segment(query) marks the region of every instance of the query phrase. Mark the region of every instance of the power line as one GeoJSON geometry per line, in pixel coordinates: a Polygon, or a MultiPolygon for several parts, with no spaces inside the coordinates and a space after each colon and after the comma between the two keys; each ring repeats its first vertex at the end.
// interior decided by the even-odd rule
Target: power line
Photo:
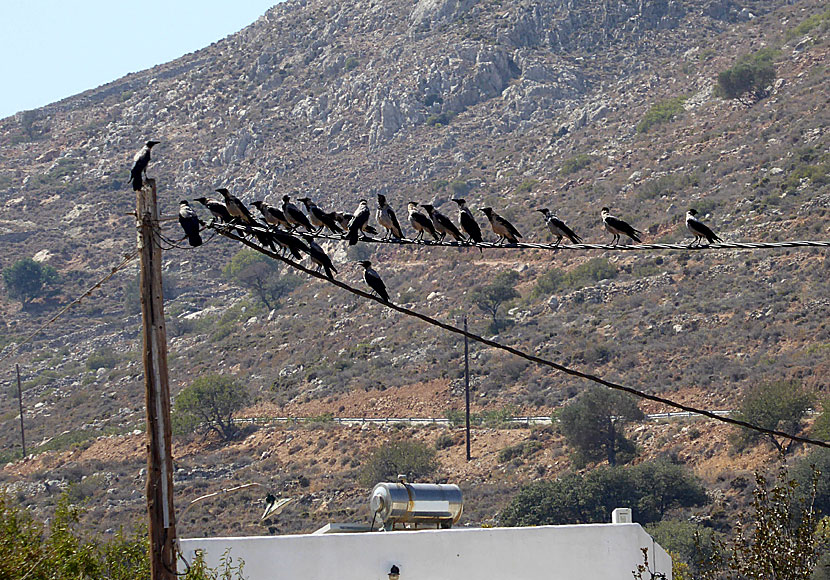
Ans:
{"type": "MultiPolygon", "coordinates": [[[[404,245],[411,245],[429,247],[471,248],[492,249],[529,249],[553,251],[563,250],[572,251],[597,250],[610,251],[650,251],[679,250],[683,251],[748,250],[812,247],[830,248],[830,241],[823,241],[797,240],[777,242],[724,242],[698,246],[691,246],[687,244],[676,244],[662,243],[619,245],[582,243],[578,244],[551,244],[525,242],[500,244],[493,242],[466,242],[385,238],[375,238],[364,235],[359,238],[360,242],[370,243],[404,245]]],[[[335,241],[343,241],[345,237],[319,233],[317,234],[307,234],[314,238],[335,241]]],[[[251,228],[266,232],[266,228],[251,228]]]]}
{"type": "Polygon", "coordinates": [[[125,268],[138,255],[138,251],[135,251],[130,254],[126,255],[122,261],[116,266],[112,268],[110,272],[91,286],[74,300],[68,304],[46,322],[18,343],[14,344],[8,352],[0,356],[0,362],[5,360],[17,352],[22,346],[30,341],[64,314],[73,306],[80,303],[83,299],[91,295],[91,293],[102,285],[118,272],[125,268]]]}
{"type": "Polygon", "coordinates": [[[767,435],[780,437],[811,445],[830,448],[830,442],[816,440],[758,426],[739,419],[718,415],[713,412],[701,409],[606,380],[598,376],[573,369],[560,364],[525,352],[440,321],[427,315],[390,302],[386,302],[374,295],[358,289],[334,278],[329,278],[322,274],[301,264],[288,259],[275,252],[265,249],[250,241],[233,233],[228,226],[214,224],[207,225],[222,235],[242,243],[258,252],[284,263],[311,276],[327,282],[363,298],[371,300],[402,314],[419,319],[426,323],[463,336],[496,349],[502,350],[539,365],[550,367],[563,373],[605,386],[612,389],[625,392],[634,396],[707,417],[714,420],[750,429],[767,435]]]}

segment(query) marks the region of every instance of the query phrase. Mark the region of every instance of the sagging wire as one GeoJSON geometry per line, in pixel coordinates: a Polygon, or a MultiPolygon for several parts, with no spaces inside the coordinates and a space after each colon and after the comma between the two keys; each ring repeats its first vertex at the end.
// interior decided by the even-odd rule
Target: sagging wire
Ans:
{"type": "Polygon", "coordinates": [[[249,240],[232,233],[228,225],[218,224],[210,224],[219,234],[242,243],[254,250],[284,263],[313,277],[327,282],[360,297],[373,301],[407,316],[416,318],[428,324],[462,336],[493,348],[507,352],[538,365],[552,368],[565,374],[586,380],[619,391],[625,392],[636,397],[704,416],[717,421],[749,429],[768,435],[787,439],[809,445],[830,448],[830,442],[817,440],[759,426],[742,420],[720,415],[701,409],[606,380],[590,373],[583,372],[525,352],[440,321],[430,316],[394,303],[385,301],[376,296],[334,278],[330,278],[314,270],[274,252],[261,247],[249,240]]]}

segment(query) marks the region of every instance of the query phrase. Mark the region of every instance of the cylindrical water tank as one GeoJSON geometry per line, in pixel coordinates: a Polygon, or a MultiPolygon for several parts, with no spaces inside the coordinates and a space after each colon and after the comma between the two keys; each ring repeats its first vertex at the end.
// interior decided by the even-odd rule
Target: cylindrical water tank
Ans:
{"type": "Polygon", "coordinates": [[[463,511],[463,500],[460,488],[452,484],[440,484],[408,483],[404,482],[394,483],[377,483],[370,496],[370,509],[387,528],[393,527],[397,524],[434,524],[443,528],[448,528],[458,521],[463,511]]]}

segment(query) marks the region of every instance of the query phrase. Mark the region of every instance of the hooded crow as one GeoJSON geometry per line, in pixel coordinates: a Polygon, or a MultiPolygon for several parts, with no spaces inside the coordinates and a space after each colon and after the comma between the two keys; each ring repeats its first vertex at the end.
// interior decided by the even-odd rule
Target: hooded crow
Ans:
{"type": "Polygon", "coordinates": [[[217,200],[209,199],[205,197],[201,197],[194,200],[200,203],[207,208],[216,220],[226,223],[230,223],[233,219],[228,210],[227,206],[223,203],[217,200]]]}
{"type": "Polygon", "coordinates": [[[349,223],[347,237],[349,245],[354,245],[357,243],[359,234],[368,222],[370,216],[370,212],[366,199],[361,199],[359,204],[349,223]]]}
{"type": "Polygon", "coordinates": [[[389,302],[389,298],[387,290],[382,280],[376,271],[371,266],[371,261],[365,260],[356,262],[364,267],[364,280],[371,289],[385,302],[389,302]]]}
{"type": "Polygon", "coordinates": [[[146,178],[146,169],[151,159],[151,150],[153,146],[161,142],[151,140],[146,142],[144,146],[134,155],[134,164],[131,170],[131,180],[134,191],[140,191],[143,186],[143,178],[146,178]]]}
{"type": "Polygon", "coordinates": [[[694,209],[689,209],[686,215],[686,226],[688,230],[695,238],[689,246],[692,247],[697,243],[698,248],[701,245],[704,238],[711,244],[715,242],[722,242],[722,239],[717,236],[713,231],[698,219],[696,217],[698,212],[694,209]]]}
{"type": "Polygon", "coordinates": [[[615,247],[619,241],[621,234],[624,234],[636,242],[642,242],[640,236],[642,232],[634,228],[624,221],[610,214],[610,209],[604,206],[601,210],[601,214],[605,229],[614,236],[613,238],[612,247],[615,247]]]}
{"type": "Polygon", "coordinates": [[[376,221],[387,230],[387,234],[385,238],[393,237],[397,239],[402,239],[403,235],[401,227],[392,208],[387,203],[385,196],[382,194],[377,194],[378,202],[378,207],[376,211],[376,221]]]}
{"type": "Polygon", "coordinates": [[[432,220],[427,216],[417,210],[418,203],[416,202],[410,201],[408,205],[408,216],[410,224],[418,233],[414,239],[418,240],[423,238],[425,232],[429,232],[435,240],[439,240],[439,236],[435,229],[432,220]]]}
{"type": "Polygon", "coordinates": [[[481,243],[483,240],[482,233],[480,227],[473,216],[469,208],[467,208],[465,199],[452,199],[452,201],[459,205],[459,222],[462,230],[467,234],[469,241],[476,243],[481,243]]]}
{"type": "Polygon", "coordinates": [[[327,277],[329,278],[333,278],[332,272],[337,274],[337,271],[328,255],[325,252],[319,244],[317,244],[311,235],[305,234],[303,236],[308,244],[310,260],[317,265],[318,269],[323,268],[327,277]]]}
{"type": "Polygon", "coordinates": [[[434,225],[436,232],[438,232],[442,241],[448,233],[450,235],[458,242],[462,241],[462,235],[458,229],[449,218],[437,210],[430,204],[420,204],[426,210],[434,225]]]}
{"type": "Polygon", "coordinates": [[[543,208],[535,210],[543,214],[547,226],[550,232],[558,237],[554,247],[558,247],[563,237],[567,237],[573,244],[582,243],[582,238],[574,233],[566,224],[566,223],[554,215],[546,208],[543,208]]]}
{"type": "Polygon", "coordinates": [[[496,243],[502,243],[506,240],[512,243],[518,243],[518,238],[523,237],[514,226],[507,220],[496,213],[489,207],[485,207],[480,210],[487,216],[493,231],[499,238],[496,243]]]}
{"type": "Polygon", "coordinates": [[[309,215],[310,223],[319,229],[315,233],[319,234],[324,228],[328,228],[333,234],[343,234],[344,230],[338,224],[333,213],[326,212],[318,206],[308,197],[305,197],[298,200],[304,204],[309,215]]]}
{"type": "Polygon", "coordinates": [[[310,233],[313,229],[311,223],[304,213],[295,205],[290,200],[290,196],[283,195],[282,211],[286,219],[291,225],[291,230],[301,226],[310,233]]]}
{"type": "Polygon", "coordinates": [[[191,247],[198,247],[203,243],[200,235],[200,222],[198,216],[186,200],[181,200],[179,210],[179,222],[186,236],[191,247]]]}
{"type": "Polygon", "coordinates": [[[252,205],[258,209],[265,219],[266,223],[276,228],[282,226],[287,229],[292,228],[281,210],[261,200],[253,201],[252,205]]]}

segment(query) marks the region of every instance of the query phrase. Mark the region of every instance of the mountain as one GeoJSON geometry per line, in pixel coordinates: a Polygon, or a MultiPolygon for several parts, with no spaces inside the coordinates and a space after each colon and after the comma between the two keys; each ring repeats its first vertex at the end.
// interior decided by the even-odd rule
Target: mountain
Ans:
{"type": "MultiPolygon", "coordinates": [[[[1,293],[0,347],[6,351],[97,280],[135,248],[134,197],[127,183],[132,155],[148,138],[159,140],[148,173],[158,180],[162,214],[174,217],[178,203],[226,187],[247,202],[308,193],[324,207],[352,211],[358,200],[383,192],[401,217],[409,199],[431,203],[454,216],[449,199],[462,194],[474,208],[492,205],[532,241],[552,241],[534,208],[549,206],[587,241],[610,241],[598,218],[603,205],[645,232],[646,241],[690,241],[681,222],[691,206],[727,241],[827,239],[828,178],[826,6],[818,0],[605,1],[600,3],[448,0],[345,2],[294,0],[279,4],[243,31],[189,55],[37,110],[0,120],[0,269],[30,256],[56,267],[63,280],[62,295],[24,308],[1,293]],[[776,76],[768,95],[751,105],[715,96],[716,77],[744,55],[775,47],[776,76]]],[[[343,278],[361,284],[353,258],[370,256],[396,301],[451,322],[468,313],[472,330],[486,334],[489,320],[470,303],[470,291],[508,268],[518,271],[520,294],[500,315],[513,321],[498,337],[503,342],[619,382],[715,409],[735,408],[742,389],[758,382],[792,378],[824,393],[830,358],[826,282],[830,265],[824,249],[692,252],[602,252],[432,249],[361,244],[349,254],[341,242],[328,243],[343,278]]],[[[457,339],[308,279],[270,312],[223,276],[222,270],[239,248],[217,237],[194,251],[171,249],[164,253],[171,374],[174,393],[205,372],[233,373],[257,393],[259,408],[275,414],[312,408],[333,413],[439,415],[457,407],[463,348],[457,339]]],[[[133,268],[117,276],[20,350],[30,440],[39,450],[89,447],[100,433],[121,435],[143,427],[143,401],[133,268]]],[[[472,348],[476,407],[548,414],[587,385],[491,349],[472,348]]],[[[10,459],[17,443],[16,390],[7,377],[0,398],[0,450],[10,459]]],[[[48,479],[51,459],[34,467],[10,466],[5,476],[14,481],[48,479]]],[[[221,461],[248,467],[251,458],[240,448],[240,459],[222,453],[221,461]]],[[[164,226],[170,237],[179,236],[176,222],[164,226]]],[[[102,470],[127,475],[132,466],[102,470]]],[[[725,452],[722,436],[711,453],[725,452]]]]}

